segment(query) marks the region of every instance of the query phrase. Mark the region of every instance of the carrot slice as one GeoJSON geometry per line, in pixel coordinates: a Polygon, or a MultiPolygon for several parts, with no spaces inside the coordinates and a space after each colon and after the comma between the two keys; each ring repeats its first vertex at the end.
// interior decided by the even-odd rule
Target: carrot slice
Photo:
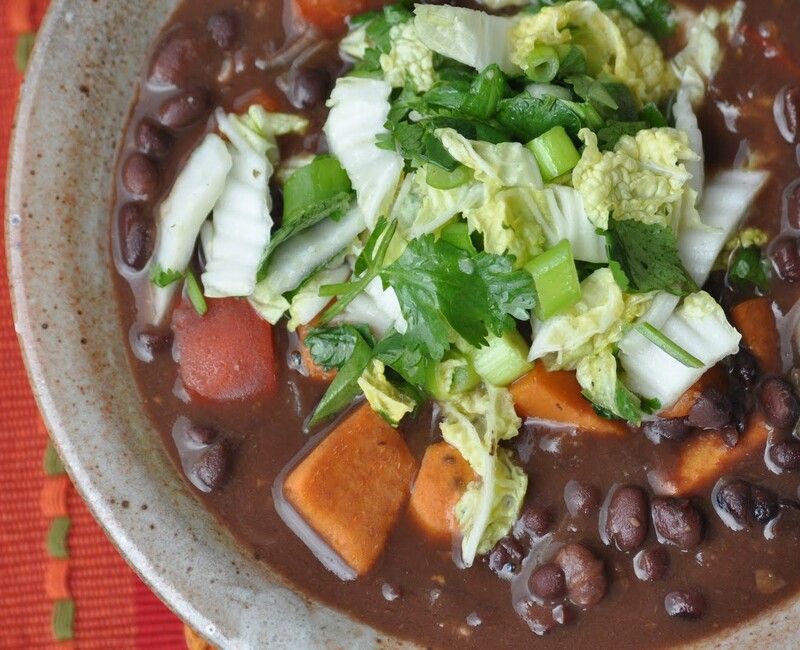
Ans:
{"type": "Polygon", "coordinates": [[[228,298],[207,300],[208,312],[202,318],[187,299],[182,301],[175,311],[172,324],[175,335],[175,345],[179,361],[179,373],[185,387],[191,392],[203,398],[220,401],[236,400],[273,393],[277,387],[277,370],[271,325],[259,317],[246,300],[228,298]]]}
{"type": "Polygon", "coordinates": [[[776,319],[770,302],[767,298],[759,297],[741,303],[734,307],[731,313],[732,322],[742,335],[744,343],[748,349],[757,359],[763,372],[769,374],[779,374],[782,368],[780,340],[776,319]]]}
{"type": "Polygon", "coordinates": [[[689,440],[683,445],[674,474],[667,482],[668,492],[677,495],[688,495],[695,494],[711,485],[724,474],[728,472],[751,454],[760,452],[766,444],[770,429],[761,415],[755,415],[745,432],[740,437],[737,445],[731,448],[726,445],[719,434],[715,432],[705,432],[689,440]]]}
{"type": "Polygon", "coordinates": [[[335,378],[336,374],[335,370],[326,371],[315,363],[309,349],[305,344],[305,339],[310,329],[314,327],[316,323],[316,319],[306,326],[298,326],[297,331],[300,344],[300,350],[302,361],[310,379],[322,382],[330,382],[335,378]]]}
{"type": "Polygon", "coordinates": [[[709,370],[694,384],[685,392],[672,408],[661,413],[659,417],[667,419],[680,418],[687,417],[695,404],[702,395],[711,388],[718,388],[723,390],[725,386],[726,380],[725,374],[721,366],[715,366],[709,370]]]}
{"type": "Polygon", "coordinates": [[[453,510],[465,491],[468,484],[476,478],[475,473],[457,450],[444,441],[430,446],[426,451],[412,492],[409,509],[412,520],[431,541],[442,546],[450,546],[453,538],[459,531],[453,510]]]}
{"type": "Polygon", "coordinates": [[[401,510],[406,501],[415,470],[415,461],[402,437],[365,403],[345,419],[290,473],[284,484],[284,495],[306,522],[360,575],[369,571],[383,551],[401,510]]]}
{"type": "Polygon", "coordinates": [[[580,430],[600,437],[625,435],[628,430],[622,422],[604,419],[596,413],[589,402],[583,397],[574,372],[558,371],[548,372],[542,362],[536,362],[534,369],[511,386],[511,392],[518,415],[524,418],[534,418],[576,426],[580,430]]]}
{"type": "Polygon", "coordinates": [[[308,22],[324,31],[334,32],[341,31],[344,27],[346,18],[372,9],[376,9],[388,4],[390,0],[294,0],[294,4],[302,17],[308,22]]]}

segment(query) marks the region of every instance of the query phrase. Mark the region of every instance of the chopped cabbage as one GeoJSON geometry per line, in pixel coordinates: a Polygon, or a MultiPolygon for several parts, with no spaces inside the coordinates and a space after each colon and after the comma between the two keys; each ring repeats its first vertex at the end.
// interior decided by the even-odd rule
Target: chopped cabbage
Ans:
{"type": "Polygon", "coordinates": [[[684,228],[678,240],[679,253],[687,270],[700,287],[704,284],[725,244],[740,224],[769,177],[768,171],[728,170],[717,174],[707,183],[699,210],[704,227],[684,228]]]}
{"type": "Polygon", "coordinates": [[[753,227],[748,227],[741,230],[732,237],[726,242],[722,253],[723,255],[732,253],[740,248],[754,247],[763,247],[769,242],[771,238],[769,234],[761,228],[753,227]]]}
{"type": "Polygon", "coordinates": [[[659,326],[656,322],[652,322],[664,335],[704,363],[702,368],[689,368],[646,339],[634,329],[620,343],[620,362],[626,373],[626,383],[636,393],[646,398],[658,400],[664,409],[668,409],[710,368],[726,357],[736,353],[741,339],[739,332],[729,324],[722,308],[704,291],[686,297],[681,305],[659,326]]]}
{"type": "Polygon", "coordinates": [[[595,339],[607,333],[614,325],[622,320],[625,310],[624,296],[611,271],[605,267],[596,271],[581,283],[582,299],[565,313],[543,322],[534,321],[534,335],[529,360],[543,359],[549,369],[574,369],[580,359],[594,352],[596,348],[594,343],[595,339]]]}
{"type": "Polygon", "coordinates": [[[608,347],[596,353],[583,358],[577,365],[576,377],[586,396],[592,403],[615,415],[622,417],[617,404],[618,380],[617,360],[608,347]]]}
{"type": "Polygon", "coordinates": [[[586,213],[581,195],[574,188],[557,185],[551,185],[540,191],[536,191],[529,194],[532,199],[529,208],[543,230],[547,241],[547,246],[551,248],[566,238],[570,243],[574,259],[594,263],[604,263],[608,261],[605,238],[599,235],[586,213]]]}
{"type": "Polygon", "coordinates": [[[478,0],[479,4],[485,6],[491,10],[495,11],[511,7],[521,7],[530,4],[530,0],[478,0]]]}
{"type": "Polygon", "coordinates": [[[398,298],[393,288],[384,289],[380,279],[376,278],[368,285],[366,289],[347,305],[344,311],[333,320],[335,324],[347,323],[352,324],[366,324],[378,338],[382,338],[393,329],[402,334],[407,331],[407,323],[402,314],[398,298]]]}
{"type": "Polygon", "coordinates": [[[453,189],[443,190],[434,188],[427,183],[424,171],[417,171],[406,176],[392,210],[392,218],[398,220],[398,227],[401,233],[411,239],[435,232],[452,220],[457,214],[480,206],[485,199],[483,185],[475,182],[466,183],[453,189]]]}
{"type": "Polygon", "coordinates": [[[385,364],[374,358],[357,382],[372,409],[377,413],[393,427],[398,426],[404,417],[416,409],[416,402],[408,395],[391,384],[385,376],[385,364]]]}
{"type": "Polygon", "coordinates": [[[573,171],[573,185],[581,194],[590,219],[598,228],[607,229],[609,216],[613,213],[616,218],[634,219],[647,223],[655,223],[676,228],[682,219],[686,208],[684,197],[691,176],[683,163],[697,159],[697,155],[691,150],[686,134],[671,128],[657,128],[641,131],[634,136],[623,136],[612,151],[602,153],[598,148],[596,135],[588,129],[581,130],[579,136],[586,145],[580,161],[573,171]]]}
{"type": "Polygon", "coordinates": [[[337,263],[330,264],[305,282],[292,298],[289,310],[290,319],[287,325],[288,331],[295,331],[298,326],[307,325],[330,303],[331,297],[320,297],[319,290],[322,286],[344,282],[350,278],[352,271],[349,265],[340,257],[337,263]]]}
{"type": "Polygon", "coordinates": [[[358,204],[370,229],[374,228],[379,218],[387,214],[401,179],[405,161],[399,153],[379,148],[376,143],[376,137],[388,132],[385,125],[390,109],[389,97],[392,90],[390,84],[379,80],[353,77],[343,77],[338,80],[327,106],[331,108],[324,130],[331,151],[339,160],[350,178],[357,195],[358,204]]]}
{"type": "Polygon", "coordinates": [[[533,187],[539,190],[544,186],[538,164],[532,152],[523,145],[516,142],[506,142],[494,144],[483,141],[470,141],[452,128],[437,129],[435,134],[452,157],[473,171],[475,180],[496,187],[533,187]]]}
{"type": "Polygon", "coordinates": [[[268,113],[259,105],[253,105],[245,116],[227,115],[220,109],[216,110],[216,118],[221,132],[229,141],[228,146],[233,162],[223,193],[214,208],[213,221],[213,240],[206,254],[206,267],[202,279],[206,297],[250,296],[255,288],[257,271],[269,242],[273,220],[270,214],[271,204],[269,185],[278,156],[276,137],[292,132],[304,132],[308,126],[308,120],[298,116],[268,113]]]}
{"type": "Polygon", "coordinates": [[[481,11],[444,5],[416,4],[414,24],[419,38],[428,48],[439,54],[470,66],[480,71],[492,64],[496,64],[507,74],[517,74],[520,70],[511,60],[511,46],[509,35],[516,22],[515,18],[493,16],[481,11]]]}
{"type": "Polygon", "coordinates": [[[436,79],[433,60],[433,51],[426,46],[418,37],[414,21],[410,21],[402,24],[393,26],[390,31],[391,48],[389,52],[380,55],[380,64],[384,74],[384,79],[396,88],[403,88],[408,81],[417,92],[426,92],[431,89],[436,79]]]}
{"type": "Polygon", "coordinates": [[[367,32],[368,23],[364,23],[353,29],[339,42],[339,51],[342,58],[346,60],[348,58],[358,60],[363,59],[367,50],[371,45],[367,32]]]}
{"type": "Polygon", "coordinates": [[[513,401],[508,390],[485,385],[442,405],[443,417],[440,427],[444,440],[457,449],[480,478],[469,485],[467,491],[456,506],[456,516],[462,532],[462,561],[467,568],[472,565],[477,554],[486,553],[509,531],[519,514],[527,488],[527,475],[513,463],[508,452],[498,447],[499,442],[511,439],[518,435],[521,422],[515,411],[513,401]]]}
{"type": "Polygon", "coordinates": [[[288,240],[279,246],[272,255],[265,279],[257,284],[250,302],[259,314],[274,325],[291,306],[283,295],[298,288],[306,278],[325,265],[349,246],[364,229],[364,216],[357,207],[352,209],[337,222],[327,219],[288,240]]]}
{"type": "Polygon", "coordinates": [[[567,3],[542,8],[537,14],[523,15],[511,33],[512,48],[511,60],[524,70],[528,68],[528,58],[537,44],[554,45],[573,43],[586,49],[590,74],[595,76],[605,73],[613,76],[630,87],[640,102],[662,102],[676,85],[675,77],[667,65],[660,47],[652,37],[619,14],[605,14],[595,3],[588,0],[573,0],[567,3]]]}
{"type": "Polygon", "coordinates": [[[683,163],[691,177],[689,184],[696,194],[696,201],[701,201],[705,183],[705,160],[703,138],[690,98],[690,91],[684,87],[680,87],[673,105],[673,114],[675,118],[675,128],[686,133],[688,138],[688,144],[697,157],[695,160],[687,160],[683,163]]]}
{"type": "Polygon", "coordinates": [[[723,51],[715,32],[721,23],[722,17],[717,9],[709,7],[699,14],[688,29],[687,44],[672,60],[672,67],[677,76],[689,91],[689,100],[697,108],[705,96],[706,84],[717,72],[722,62],[723,51]]]}
{"type": "MultiPolygon", "coordinates": [[[[168,197],[164,200],[159,209],[159,223],[157,244],[149,268],[184,272],[189,265],[201,227],[223,193],[226,180],[233,164],[232,158],[224,141],[217,134],[209,134],[192,153],[177,178],[168,197]]],[[[147,319],[152,325],[160,325],[166,316],[177,289],[177,282],[163,288],[151,283],[147,319]]]]}

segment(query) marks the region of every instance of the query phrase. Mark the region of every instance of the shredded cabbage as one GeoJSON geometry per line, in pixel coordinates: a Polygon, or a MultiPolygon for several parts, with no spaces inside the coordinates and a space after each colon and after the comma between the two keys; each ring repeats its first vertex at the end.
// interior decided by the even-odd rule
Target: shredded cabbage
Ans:
{"type": "Polygon", "coordinates": [[[293,295],[289,309],[289,320],[286,327],[290,331],[295,331],[298,326],[309,324],[330,302],[332,298],[319,296],[319,291],[322,286],[344,282],[350,278],[352,272],[350,266],[343,261],[342,256],[336,261],[320,271],[304,283],[300,289],[293,295]]]}
{"type": "Polygon", "coordinates": [[[428,48],[435,52],[481,71],[491,64],[496,64],[507,74],[517,74],[520,70],[511,60],[511,46],[509,35],[517,19],[490,15],[484,12],[458,7],[444,5],[416,4],[414,24],[419,38],[428,48]]]}
{"type": "Polygon", "coordinates": [[[581,194],[590,220],[599,228],[607,229],[609,216],[613,213],[617,219],[634,219],[647,223],[655,223],[676,228],[682,219],[686,206],[684,199],[691,176],[683,163],[697,159],[697,155],[691,150],[686,134],[671,128],[657,128],[641,131],[634,136],[623,136],[612,151],[602,153],[597,146],[597,135],[587,129],[580,130],[579,136],[586,144],[580,161],[573,171],[573,185],[581,194]]]}
{"type": "Polygon", "coordinates": [[[390,84],[380,80],[352,77],[343,77],[338,80],[327,106],[331,108],[324,130],[331,151],[339,160],[350,178],[357,195],[357,200],[369,228],[373,229],[379,218],[387,214],[401,179],[405,161],[399,153],[379,148],[376,143],[377,136],[388,133],[385,125],[390,109],[389,99],[392,89],[390,84]]]}
{"type": "Polygon", "coordinates": [[[404,417],[416,409],[416,402],[408,395],[397,388],[385,377],[385,364],[374,358],[357,382],[372,409],[377,413],[393,427],[398,426],[404,417]]]}
{"type": "Polygon", "coordinates": [[[245,116],[228,115],[218,108],[216,117],[221,133],[230,141],[228,146],[233,162],[223,193],[214,208],[213,223],[213,240],[207,252],[206,267],[202,280],[206,296],[215,297],[250,296],[255,288],[257,271],[269,242],[273,220],[270,214],[271,204],[269,185],[278,156],[276,137],[292,132],[304,132],[309,121],[299,116],[269,113],[259,105],[253,105],[245,116]]]}
{"type": "Polygon", "coordinates": [[[413,20],[399,25],[393,26],[390,32],[391,48],[388,54],[380,54],[380,64],[384,74],[384,79],[396,88],[403,88],[408,81],[417,92],[425,92],[430,90],[436,79],[433,60],[433,51],[420,41],[413,20]]]}
{"type": "MultiPolygon", "coordinates": [[[[148,270],[156,269],[184,272],[189,265],[201,227],[223,193],[226,180],[233,164],[232,158],[224,141],[217,134],[209,134],[192,153],[177,178],[169,195],[159,207],[158,241],[148,270]]],[[[163,288],[151,283],[148,320],[153,325],[160,325],[166,316],[177,289],[177,282],[163,288]]]]}
{"type": "Polygon", "coordinates": [[[346,323],[353,324],[366,324],[377,337],[381,338],[393,329],[401,334],[406,333],[408,325],[402,313],[396,293],[391,287],[384,290],[380,279],[376,278],[366,287],[365,291],[360,294],[348,304],[344,311],[332,321],[336,324],[346,323]]]}
{"type": "Polygon", "coordinates": [[[455,509],[462,535],[462,561],[467,568],[472,565],[477,554],[489,552],[496,542],[508,532],[518,517],[527,488],[527,475],[512,462],[509,452],[498,447],[500,441],[513,439],[517,434],[522,423],[515,411],[512,398],[508,390],[485,385],[442,405],[443,417],[440,427],[444,440],[457,449],[480,478],[470,484],[455,509]]]}
{"type": "Polygon", "coordinates": [[[689,146],[696,155],[696,160],[684,160],[684,166],[690,175],[689,186],[696,194],[696,201],[701,201],[705,183],[705,161],[703,137],[699,127],[698,120],[691,103],[690,92],[687,88],[681,87],[677,93],[673,108],[676,129],[687,134],[689,146]]]}

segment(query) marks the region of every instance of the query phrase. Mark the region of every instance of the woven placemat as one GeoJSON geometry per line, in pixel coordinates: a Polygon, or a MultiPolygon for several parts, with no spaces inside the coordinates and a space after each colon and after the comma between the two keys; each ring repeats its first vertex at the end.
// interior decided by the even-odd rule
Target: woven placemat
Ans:
{"type": "MultiPolygon", "coordinates": [[[[183,650],[187,646],[182,623],[155,597],[122,560],[89,513],[67,477],[49,441],[31,394],[13,326],[8,285],[2,272],[0,296],[0,648],[70,648],[183,650]]],[[[0,3],[0,193],[4,193],[10,128],[24,61],[34,37],[35,30],[46,9],[47,0],[5,0],[0,3]]],[[[6,269],[5,248],[0,244],[0,268],[6,269]]]]}

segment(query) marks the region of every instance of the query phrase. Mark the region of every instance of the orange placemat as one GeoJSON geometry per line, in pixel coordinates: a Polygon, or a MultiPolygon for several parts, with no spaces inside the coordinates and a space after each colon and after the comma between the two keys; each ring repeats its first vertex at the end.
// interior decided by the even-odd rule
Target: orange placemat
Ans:
{"type": "MultiPolygon", "coordinates": [[[[111,545],[66,477],[52,449],[48,453],[48,438],[31,394],[13,326],[8,288],[4,271],[0,283],[0,648],[16,648],[185,649],[183,625],[139,580],[111,545]]],[[[15,53],[21,32],[32,32],[46,9],[46,0],[0,0],[0,193],[4,192],[10,129],[21,75],[15,67],[15,53]]],[[[0,268],[6,269],[5,248],[0,244],[0,268]]]]}

